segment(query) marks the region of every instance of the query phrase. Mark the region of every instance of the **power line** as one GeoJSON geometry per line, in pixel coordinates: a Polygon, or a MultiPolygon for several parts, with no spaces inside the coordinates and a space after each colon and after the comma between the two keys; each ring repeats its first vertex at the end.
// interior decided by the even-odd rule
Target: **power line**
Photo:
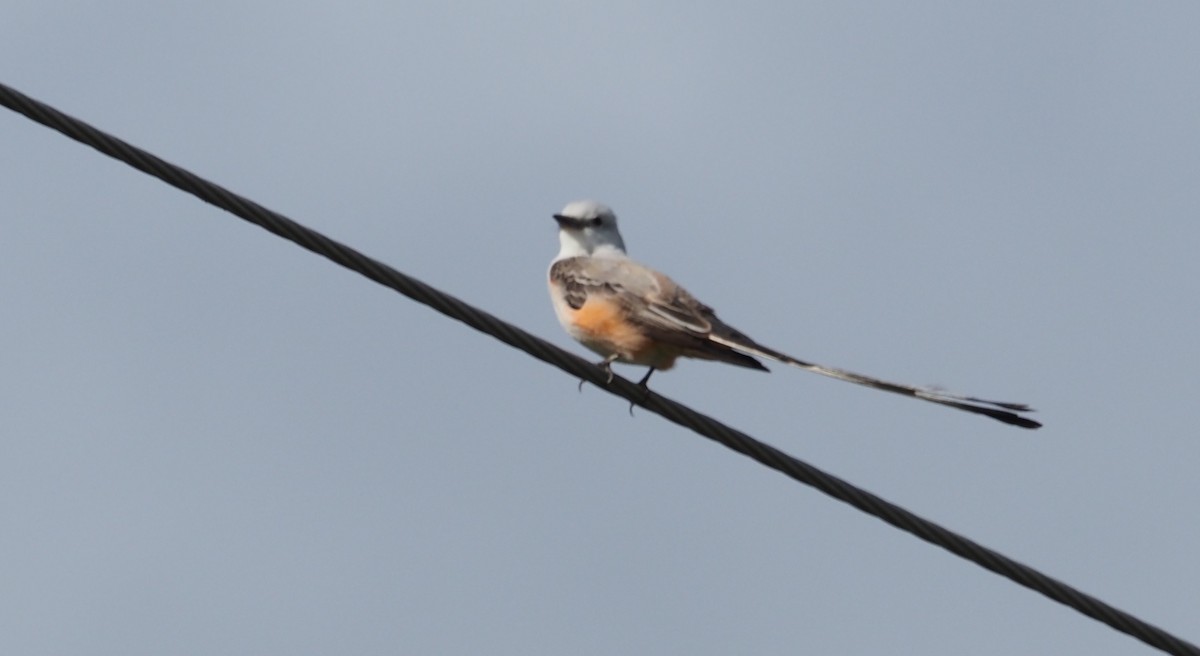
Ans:
{"type": "Polygon", "coordinates": [[[556,346],[300,224],[0,83],[0,104],[288,240],[523,351],[697,433],[916,536],[1172,655],[1200,656],[1199,647],[1081,591],[853,485],[668,398],[646,390],[619,376],[607,384],[608,374],[593,364],[556,346]]]}

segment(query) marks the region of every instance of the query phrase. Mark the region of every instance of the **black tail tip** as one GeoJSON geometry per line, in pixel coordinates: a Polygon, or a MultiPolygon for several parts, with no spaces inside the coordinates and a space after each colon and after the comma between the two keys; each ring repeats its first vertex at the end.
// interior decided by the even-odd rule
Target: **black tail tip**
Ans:
{"type": "Polygon", "coordinates": [[[986,413],[988,416],[1008,424],[1013,425],[1027,429],[1037,429],[1042,427],[1042,423],[1011,412],[1001,411],[992,411],[986,413]]]}

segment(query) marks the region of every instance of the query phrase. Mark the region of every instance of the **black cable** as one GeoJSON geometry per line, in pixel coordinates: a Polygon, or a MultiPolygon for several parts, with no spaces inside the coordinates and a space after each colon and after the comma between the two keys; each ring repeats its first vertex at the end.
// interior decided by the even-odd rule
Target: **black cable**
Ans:
{"type": "Polygon", "coordinates": [[[554,345],[268,209],[8,87],[0,83],[0,104],[229,212],[521,350],[706,437],[918,537],[1063,604],[1165,652],[1182,656],[1200,656],[1200,648],[1132,615],[900,507],[674,401],[617,376],[607,384],[608,375],[598,367],[554,345]]]}

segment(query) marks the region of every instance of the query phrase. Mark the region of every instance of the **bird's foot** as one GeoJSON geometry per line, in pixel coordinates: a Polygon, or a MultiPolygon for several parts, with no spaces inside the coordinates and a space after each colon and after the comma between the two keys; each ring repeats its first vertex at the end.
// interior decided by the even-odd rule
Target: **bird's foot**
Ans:
{"type": "MultiPolygon", "coordinates": [[[[618,355],[614,354],[595,364],[607,374],[605,384],[611,384],[614,377],[614,372],[612,371],[611,364],[617,359],[618,355]]],[[[578,391],[582,393],[582,387],[585,381],[584,379],[581,379],[578,384],[578,391]]]]}
{"type": "Polygon", "coordinates": [[[642,391],[642,397],[636,401],[631,401],[629,408],[629,413],[632,418],[633,415],[633,407],[639,402],[644,403],[649,397],[650,392],[648,388],[648,380],[655,370],[652,366],[646,374],[637,384],[642,391]]]}

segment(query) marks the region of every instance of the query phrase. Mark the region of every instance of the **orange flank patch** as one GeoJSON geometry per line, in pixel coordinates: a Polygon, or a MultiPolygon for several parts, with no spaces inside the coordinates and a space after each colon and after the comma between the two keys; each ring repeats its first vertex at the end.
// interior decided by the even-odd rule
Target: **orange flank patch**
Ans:
{"type": "Polygon", "coordinates": [[[652,366],[660,369],[669,369],[679,354],[678,350],[647,337],[634,325],[624,319],[624,315],[619,305],[608,299],[592,295],[581,308],[573,312],[571,319],[577,338],[590,348],[602,353],[618,353],[622,362],[652,366]]]}
{"type": "Polygon", "coordinates": [[[573,315],[572,322],[576,329],[593,341],[609,343],[613,348],[612,350],[623,353],[630,353],[642,350],[648,340],[632,325],[623,319],[623,315],[618,305],[606,299],[597,298],[593,296],[573,315]]]}

